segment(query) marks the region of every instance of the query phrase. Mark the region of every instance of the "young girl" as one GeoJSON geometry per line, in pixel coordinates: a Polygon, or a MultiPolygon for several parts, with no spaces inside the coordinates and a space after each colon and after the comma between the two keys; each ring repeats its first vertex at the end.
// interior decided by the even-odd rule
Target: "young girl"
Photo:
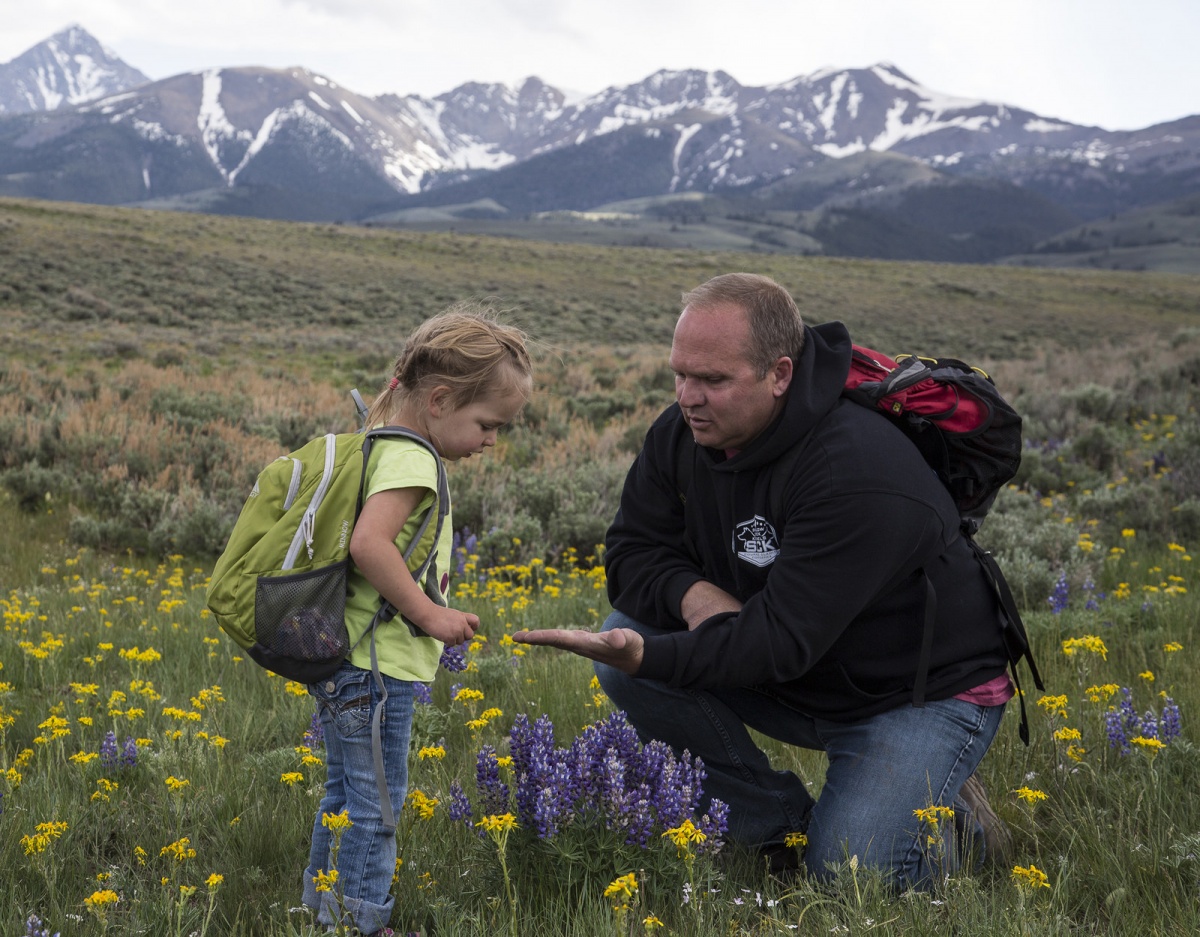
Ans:
{"type": "MultiPolygon", "coordinates": [[[[410,572],[402,556],[431,504],[436,511],[437,467],[429,450],[406,439],[378,439],[370,452],[364,490],[365,502],[351,536],[352,563],[345,618],[352,643],[366,632],[383,596],[400,611],[392,621],[378,625],[375,636],[378,667],[387,690],[383,714],[383,766],[391,802],[397,812],[404,801],[415,683],[433,680],[443,647],[471,639],[479,625],[478,616],[434,603],[410,572]]],[[[320,925],[351,924],[363,935],[385,934],[394,899],[390,893],[396,858],[395,829],[384,824],[372,747],[371,717],[382,696],[373,678],[369,635],[330,679],[309,686],[317,702],[327,753],[327,782],[315,819],[308,867],[304,874],[303,903],[317,910],[320,925]],[[352,824],[335,834],[323,823],[323,816],[345,812],[352,824]],[[318,891],[336,869],[336,884],[318,891]]],[[[522,332],[496,322],[487,311],[456,307],[425,322],[411,335],[394,367],[393,376],[371,406],[366,425],[401,425],[428,439],[443,459],[453,461],[479,454],[496,443],[497,430],[515,417],[531,394],[531,365],[522,332]]],[[[447,514],[440,543],[433,546],[443,558],[450,558],[453,524],[447,514]]],[[[436,585],[444,596],[449,577],[439,571],[436,585]]]]}

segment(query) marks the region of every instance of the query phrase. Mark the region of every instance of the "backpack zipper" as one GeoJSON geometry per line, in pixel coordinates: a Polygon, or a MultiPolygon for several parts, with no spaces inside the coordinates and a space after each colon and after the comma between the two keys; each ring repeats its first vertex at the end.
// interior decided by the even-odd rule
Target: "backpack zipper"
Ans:
{"type": "Polygon", "coordinates": [[[292,475],[287,495],[283,504],[284,511],[289,510],[293,504],[299,492],[302,473],[302,464],[300,460],[294,458],[290,460],[292,463],[292,475]]]}
{"type": "Polygon", "coordinates": [[[309,559],[312,559],[314,551],[312,545],[315,533],[315,515],[320,506],[332,480],[336,451],[336,436],[328,433],[325,437],[326,446],[325,463],[321,479],[310,503],[303,515],[285,558],[281,569],[289,569],[293,568],[302,545],[306,548],[309,559]]]}

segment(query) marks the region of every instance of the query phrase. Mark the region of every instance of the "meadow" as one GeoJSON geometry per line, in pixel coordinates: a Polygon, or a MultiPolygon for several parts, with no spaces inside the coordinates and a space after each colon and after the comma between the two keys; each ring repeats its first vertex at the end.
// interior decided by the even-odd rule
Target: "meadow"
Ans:
{"type": "MultiPolygon", "coordinates": [[[[1196,747],[1198,603],[1190,588],[1200,525],[1200,279],[1150,274],[1039,271],[524,244],[455,235],[420,235],[0,201],[0,545],[0,876],[0,929],[6,934],[297,935],[312,932],[298,893],[324,768],[307,693],[247,661],[209,620],[202,603],[207,572],[256,471],[268,460],[320,431],[353,429],[349,387],[377,388],[402,335],[417,319],[458,298],[494,296],[537,340],[538,392],[527,414],[487,458],[452,467],[459,559],[452,590],[485,621],[478,639],[452,655],[415,715],[409,797],[401,813],[393,925],[400,933],[513,935],[862,933],[1187,934],[1200,932],[1200,754],[1196,747]],[[1012,863],[947,877],[930,892],[893,894],[849,856],[834,887],[770,878],[752,856],[721,842],[719,817],[686,817],[701,767],[634,741],[579,659],[511,643],[519,628],[597,625],[607,612],[599,542],[642,431],[672,393],[664,356],[678,292],[719,271],[747,268],[772,274],[795,291],[810,319],[843,318],[862,342],[897,352],[911,343],[983,364],[1025,417],[1026,457],[979,536],[1002,561],[1025,614],[1047,690],[1039,693],[1022,672],[1033,743],[1019,742],[1015,703],[980,773],[1016,841],[1012,863]],[[589,790],[555,814],[544,807],[563,793],[545,763],[591,767],[589,790]]],[[[822,756],[763,741],[775,760],[820,790],[822,756]]]]}

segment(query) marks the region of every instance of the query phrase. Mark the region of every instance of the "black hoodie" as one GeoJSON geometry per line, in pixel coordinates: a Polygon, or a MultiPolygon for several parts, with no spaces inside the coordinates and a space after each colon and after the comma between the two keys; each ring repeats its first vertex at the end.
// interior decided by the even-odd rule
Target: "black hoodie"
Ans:
{"type": "Polygon", "coordinates": [[[647,639],[638,676],[688,688],[760,687],[802,712],[835,721],[852,721],[912,702],[923,636],[928,583],[936,592],[936,614],[924,698],[945,699],[1001,675],[1006,664],[996,600],[968,544],[959,535],[959,516],[949,495],[911,441],[883,415],[840,397],[850,363],[851,339],[842,323],[807,327],[782,412],[769,428],[733,457],[695,445],[677,404],[656,419],[626,480],[617,516],[607,535],[605,559],[611,605],[638,621],[674,631],[647,639]],[[714,615],[689,632],[679,612],[684,593],[698,580],[708,580],[744,603],[740,612],[714,615]],[[691,458],[691,470],[679,471],[681,458],[691,458]]]}

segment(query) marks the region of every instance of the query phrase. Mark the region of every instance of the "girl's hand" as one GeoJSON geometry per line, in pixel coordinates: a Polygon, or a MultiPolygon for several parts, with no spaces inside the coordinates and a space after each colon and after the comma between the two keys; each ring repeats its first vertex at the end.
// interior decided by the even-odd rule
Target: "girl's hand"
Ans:
{"type": "Polygon", "coordinates": [[[414,624],[427,634],[448,646],[458,645],[472,638],[480,625],[480,620],[477,615],[451,608],[438,606],[431,604],[431,610],[421,615],[419,620],[414,619],[414,624]]]}

